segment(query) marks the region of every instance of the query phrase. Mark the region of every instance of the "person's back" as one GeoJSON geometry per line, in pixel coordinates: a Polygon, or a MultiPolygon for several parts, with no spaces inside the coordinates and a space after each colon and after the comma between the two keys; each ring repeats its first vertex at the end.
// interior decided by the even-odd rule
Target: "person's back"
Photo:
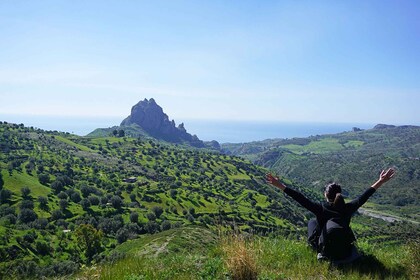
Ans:
{"type": "Polygon", "coordinates": [[[380,175],[379,179],[359,197],[347,203],[346,204],[341,193],[341,186],[335,183],[327,184],[324,194],[327,202],[323,204],[313,202],[305,197],[299,192],[287,187],[271,174],[267,174],[267,182],[282,190],[304,207],[316,215],[316,219],[311,219],[308,224],[308,243],[321,254],[322,257],[326,257],[331,260],[340,260],[345,258],[351,254],[355,237],[350,227],[350,221],[352,216],[382,184],[386,182],[393,177],[395,173],[393,169],[388,169],[387,171],[383,170],[380,175]]]}

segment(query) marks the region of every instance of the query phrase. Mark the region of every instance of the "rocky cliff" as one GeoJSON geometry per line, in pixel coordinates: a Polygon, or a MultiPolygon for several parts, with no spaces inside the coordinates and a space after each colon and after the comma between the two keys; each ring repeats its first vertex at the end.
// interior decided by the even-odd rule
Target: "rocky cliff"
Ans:
{"type": "Polygon", "coordinates": [[[195,135],[189,134],[186,130],[183,123],[176,126],[174,120],[169,120],[169,116],[164,113],[162,108],[157,104],[153,98],[149,99],[151,100],[145,99],[132,107],[130,116],[122,121],[121,126],[129,126],[135,124],[140,127],[152,137],[174,143],[187,143],[196,147],[204,147],[204,143],[195,135]]]}

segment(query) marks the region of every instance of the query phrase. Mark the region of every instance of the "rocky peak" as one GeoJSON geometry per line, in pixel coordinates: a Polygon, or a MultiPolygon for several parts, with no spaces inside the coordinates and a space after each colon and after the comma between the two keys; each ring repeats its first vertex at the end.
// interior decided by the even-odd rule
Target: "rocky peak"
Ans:
{"type": "Polygon", "coordinates": [[[202,147],[205,145],[197,136],[189,134],[186,130],[182,122],[177,128],[174,120],[170,121],[168,116],[164,113],[162,108],[157,104],[153,98],[145,99],[132,107],[130,116],[122,121],[121,126],[128,126],[135,124],[139,126],[153,137],[174,143],[181,143],[186,142],[193,146],[202,147]]]}

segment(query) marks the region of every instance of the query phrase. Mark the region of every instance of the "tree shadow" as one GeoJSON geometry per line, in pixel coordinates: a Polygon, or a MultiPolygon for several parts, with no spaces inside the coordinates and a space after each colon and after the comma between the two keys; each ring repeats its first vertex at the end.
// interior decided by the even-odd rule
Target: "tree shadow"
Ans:
{"type": "Polygon", "coordinates": [[[349,264],[331,265],[335,267],[344,273],[349,272],[353,272],[357,271],[362,275],[367,275],[372,278],[379,279],[386,279],[399,278],[408,279],[409,277],[405,268],[400,265],[390,268],[387,267],[381,262],[373,255],[362,254],[362,256],[357,260],[349,264]]]}

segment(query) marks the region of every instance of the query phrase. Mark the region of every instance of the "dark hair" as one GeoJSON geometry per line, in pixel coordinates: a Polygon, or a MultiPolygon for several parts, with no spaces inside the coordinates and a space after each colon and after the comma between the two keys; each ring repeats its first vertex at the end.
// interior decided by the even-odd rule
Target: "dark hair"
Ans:
{"type": "Polygon", "coordinates": [[[332,202],[333,207],[337,210],[339,211],[343,210],[345,204],[344,199],[341,193],[342,191],[341,186],[338,184],[333,182],[333,183],[328,184],[325,189],[326,196],[329,202],[332,202]]]}

